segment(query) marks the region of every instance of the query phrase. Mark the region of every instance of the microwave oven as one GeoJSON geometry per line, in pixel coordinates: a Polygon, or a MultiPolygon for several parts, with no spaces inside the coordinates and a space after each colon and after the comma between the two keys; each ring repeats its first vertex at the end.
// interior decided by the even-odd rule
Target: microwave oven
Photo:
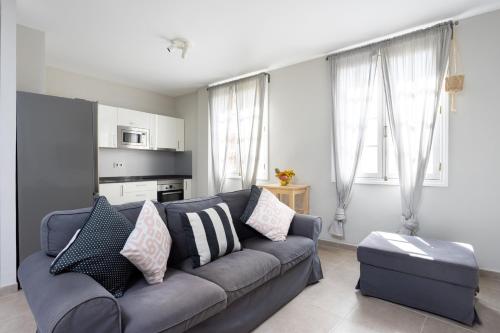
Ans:
{"type": "Polygon", "coordinates": [[[150,149],[149,130],[145,129],[125,126],[118,126],[117,130],[118,144],[118,148],[148,149],[150,149]]]}

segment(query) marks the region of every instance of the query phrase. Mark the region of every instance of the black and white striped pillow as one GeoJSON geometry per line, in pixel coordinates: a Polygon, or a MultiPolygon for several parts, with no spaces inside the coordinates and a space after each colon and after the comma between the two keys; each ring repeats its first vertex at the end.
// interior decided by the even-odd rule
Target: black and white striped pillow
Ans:
{"type": "Polygon", "coordinates": [[[189,254],[192,259],[194,268],[204,265],[216,259],[232,252],[241,250],[241,245],[233,224],[229,209],[226,203],[220,203],[215,206],[198,212],[182,213],[183,217],[183,224],[186,235],[186,240],[188,244],[188,250],[189,254]]]}

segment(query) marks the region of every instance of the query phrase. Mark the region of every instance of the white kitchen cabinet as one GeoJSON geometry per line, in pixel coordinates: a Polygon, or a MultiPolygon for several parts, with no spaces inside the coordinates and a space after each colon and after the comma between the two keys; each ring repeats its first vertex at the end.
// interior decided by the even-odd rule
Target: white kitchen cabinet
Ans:
{"type": "Polygon", "coordinates": [[[184,128],[185,124],[184,123],[184,119],[175,118],[176,126],[176,136],[177,144],[176,151],[184,151],[184,128]]]}
{"type": "Polygon", "coordinates": [[[117,109],[118,108],[99,104],[98,107],[98,144],[100,148],[117,148],[117,109]]]}
{"type": "Polygon", "coordinates": [[[156,145],[158,149],[168,149],[177,150],[178,145],[177,134],[177,122],[175,118],[161,115],[156,115],[156,145]]]}
{"type": "Polygon", "coordinates": [[[183,183],[184,190],[183,188],[184,194],[184,199],[191,199],[192,197],[192,180],[190,179],[184,179],[184,185],[183,183]]]}
{"type": "Polygon", "coordinates": [[[149,113],[132,110],[122,108],[118,108],[118,126],[126,126],[145,129],[149,129],[151,119],[154,115],[149,113]]]}
{"type": "Polygon", "coordinates": [[[100,183],[99,190],[100,195],[106,196],[109,202],[114,205],[137,201],[150,200],[157,200],[157,181],[142,181],[140,182],[111,183],[101,184],[100,183]]]}
{"type": "Polygon", "coordinates": [[[105,196],[110,203],[115,205],[124,203],[122,188],[122,184],[120,183],[107,183],[103,184],[99,184],[99,193],[101,196],[105,196]]]}
{"type": "Polygon", "coordinates": [[[149,123],[149,132],[150,138],[149,136],[150,144],[150,149],[152,150],[156,150],[158,149],[157,140],[157,117],[159,117],[155,114],[151,114],[150,116],[149,123]]]}
{"type": "Polygon", "coordinates": [[[179,151],[184,151],[184,119],[175,118],[161,115],[156,115],[156,145],[157,149],[169,149],[179,151]]]}

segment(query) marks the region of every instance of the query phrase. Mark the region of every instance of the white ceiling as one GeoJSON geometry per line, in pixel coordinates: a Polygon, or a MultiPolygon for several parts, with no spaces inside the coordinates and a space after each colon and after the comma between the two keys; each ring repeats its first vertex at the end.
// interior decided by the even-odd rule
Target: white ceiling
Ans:
{"type": "Polygon", "coordinates": [[[416,26],[448,18],[499,8],[500,0],[329,0],[142,0],[18,0],[18,23],[46,32],[46,65],[175,96],[190,92],[204,85],[254,71],[275,68],[313,58],[337,49],[416,26]],[[168,54],[164,38],[186,37],[193,45],[184,61],[178,53],[168,54]]]}

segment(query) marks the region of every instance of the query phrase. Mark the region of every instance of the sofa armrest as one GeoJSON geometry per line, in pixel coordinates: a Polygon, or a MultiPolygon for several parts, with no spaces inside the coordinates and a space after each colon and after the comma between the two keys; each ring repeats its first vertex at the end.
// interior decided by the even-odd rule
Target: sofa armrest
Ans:
{"type": "Polygon", "coordinates": [[[50,264],[53,259],[41,251],[31,255],[22,262],[18,271],[18,277],[34,317],[40,333],[57,332],[121,332],[121,314],[119,306],[116,300],[111,294],[92,278],[84,274],[70,272],[57,275],[53,275],[49,273],[50,264]]]}
{"type": "Polygon", "coordinates": [[[322,227],[322,221],[320,217],[308,215],[300,214],[295,214],[290,227],[289,234],[294,235],[306,237],[314,241],[314,254],[313,265],[311,274],[310,278],[308,282],[310,284],[318,282],[323,277],[320,259],[318,253],[318,242],[322,227]]]}
{"type": "Polygon", "coordinates": [[[300,214],[295,214],[295,215],[290,226],[289,234],[294,235],[306,237],[312,239],[317,245],[320,234],[322,227],[322,221],[320,217],[308,215],[300,214]]]}

